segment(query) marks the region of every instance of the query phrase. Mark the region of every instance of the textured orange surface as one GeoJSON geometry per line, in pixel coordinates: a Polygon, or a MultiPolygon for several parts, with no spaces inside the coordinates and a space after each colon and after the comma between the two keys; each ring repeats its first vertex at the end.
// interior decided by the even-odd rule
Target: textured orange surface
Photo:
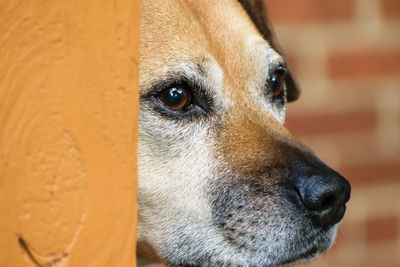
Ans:
{"type": "Polygon", "coordinates": [[[0,1],[0,266],[135,266],[136,220],[136,148],[138,113],[139,1],[109,1],[99,0],[77,1],[0,1]]]}

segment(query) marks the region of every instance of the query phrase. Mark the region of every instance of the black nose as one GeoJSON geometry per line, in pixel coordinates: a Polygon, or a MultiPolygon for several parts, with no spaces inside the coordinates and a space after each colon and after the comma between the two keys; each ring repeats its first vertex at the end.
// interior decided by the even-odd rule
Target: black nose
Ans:
{"type": "Polygon", "coordinates": [[[337,173],[328,167],[327,166],[324,172],[316,172],[319,174],[314,174],[307,177],[302,177],[303,182],[296,185],[301,200],[304,205],[310,212],[314,223],[321,226],[326,226],[336,224],[343,218],[346,208],[345,203],[349,200],[351,188],[349,182],[337,173]]]}

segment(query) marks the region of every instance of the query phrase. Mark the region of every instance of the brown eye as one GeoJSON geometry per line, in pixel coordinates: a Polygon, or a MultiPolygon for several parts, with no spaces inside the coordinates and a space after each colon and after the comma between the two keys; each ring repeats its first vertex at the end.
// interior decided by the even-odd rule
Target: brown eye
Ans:
{"type": "Polygon", "coordinates": [[[275,97],[279,97],[283,93],[285,81],[285,73],[279,72],[274,72],[276,73],[272,74],[270,83],[271,85],[271,90],[274,98],[275,97]]]}
{"type": "Polygon", "coordinates": [[[176,86],[165,89],[158,96],[158,97],[163,104],[169,109],[174,110],[181,110],[185,108],[190,104],[191,98],[191,94],[189,90],[183,87],[176,86]]]}

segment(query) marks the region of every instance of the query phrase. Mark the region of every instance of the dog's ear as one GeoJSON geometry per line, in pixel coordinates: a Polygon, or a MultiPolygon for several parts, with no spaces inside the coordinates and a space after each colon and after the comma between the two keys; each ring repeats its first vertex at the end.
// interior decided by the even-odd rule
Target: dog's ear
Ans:
{"type": "MultiPolygon", "coordinates": [[[[266,4],[266,0],[238,0],[249,16],[255,25],[258,30],[264,38],[278,53],[285,57],[284,53],[277,41],[272,28],[269,18],[266,4]]],[[[289,71],[286,82],[287,90],[287,100],[290,102],[295,100],[299,97],[300,91],[298,86],[294,78],[289,66],[288,65],[289,71]]]]}

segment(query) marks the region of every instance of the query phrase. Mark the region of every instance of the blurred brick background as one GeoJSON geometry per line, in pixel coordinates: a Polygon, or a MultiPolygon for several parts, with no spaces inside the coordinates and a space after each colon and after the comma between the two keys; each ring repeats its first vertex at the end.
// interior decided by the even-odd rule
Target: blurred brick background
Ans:
{"type": "Polygon", "coordinates": [[[330,166],[339,170],[352,183],[352,196],[343,222],[340,227],[335,245],[330,251],[309,266],[360,266],[389,267],[400,266],[400,0],[267,0],[272,22],[281,44],[286,51],[302,89],[302,95],[298,101],[288,105],[287,125],[294,135],[312,148],[330,166]]]}

